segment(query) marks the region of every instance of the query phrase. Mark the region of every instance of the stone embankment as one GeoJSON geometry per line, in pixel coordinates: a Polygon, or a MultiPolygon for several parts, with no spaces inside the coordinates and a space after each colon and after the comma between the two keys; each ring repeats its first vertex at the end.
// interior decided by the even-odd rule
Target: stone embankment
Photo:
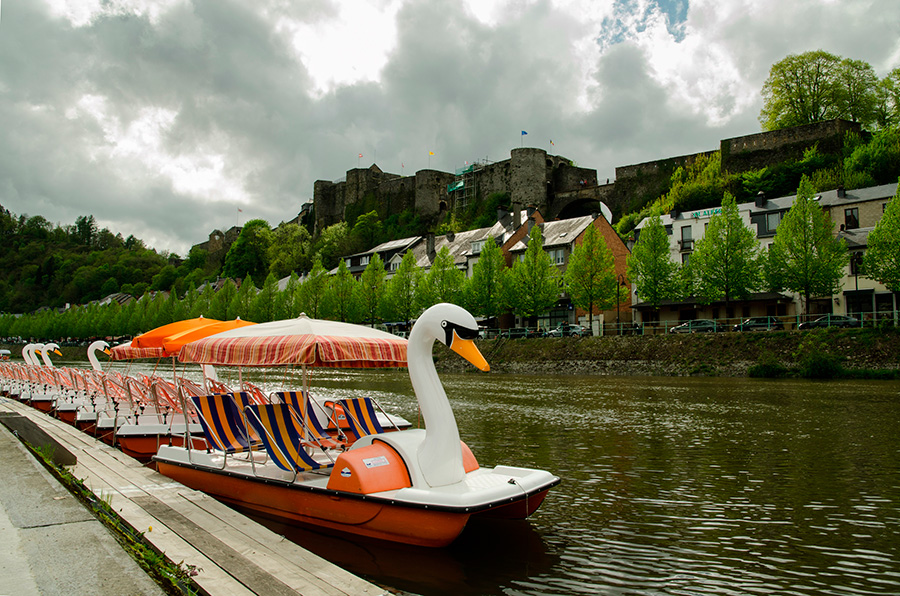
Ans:
{"type": "MultiPolygon", "coordinates": [[[[900,331],[893,329],[832,330],[806,331],[738,333],[734,332],[685,335],[616,336],[580,338],[495,339],[478,341],[479,347],[491,366],[492,372],[528,374],[556,374],[682,376],[692,375],[745,377],[750,367],[761,362],[774,362],[789,368],[795,365],[805,352],[818,351],[834,355],[845,369],[897,369],[900,365],[900,331]]],[[[435,350],[435,360],[439,371],[462,372],[472,369],[467,363],[447,350],[435,350]]]]}

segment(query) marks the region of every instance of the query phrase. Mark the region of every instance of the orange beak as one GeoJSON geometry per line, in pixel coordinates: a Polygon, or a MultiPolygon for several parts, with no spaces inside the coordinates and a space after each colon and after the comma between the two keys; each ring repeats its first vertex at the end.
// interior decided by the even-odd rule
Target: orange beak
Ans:
{"type": "Polygon", "coordinates": [[[461,339],[454,330],[450,349],[457,353],[475,366],[475,367],[484,372],[488,372],[490,369],[489,365],[472,340],[461,339]]]}

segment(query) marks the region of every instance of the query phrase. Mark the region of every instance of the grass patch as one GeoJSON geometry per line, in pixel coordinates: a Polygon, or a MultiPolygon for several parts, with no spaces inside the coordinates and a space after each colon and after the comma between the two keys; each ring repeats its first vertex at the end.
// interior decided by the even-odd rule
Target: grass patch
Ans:
{"type": "Polygon", "coordinates": [[[112,498],[111,494],[97,496],[85,485],[84,481],[75,477],[68,469],[53,462],[54,447],[50,445],[34,447],[26,441],[22,441],[25,446],[38,457],[48,471],[56,478],[108,528],[116,539],[131,556],[166,593],[173,596],[195,596],[201,593],[198,587],[191,578],[201,570],[193,565],[173,562],[144,539],[144,533],[138,531],[119,516],[111,506],[112,498]]]}

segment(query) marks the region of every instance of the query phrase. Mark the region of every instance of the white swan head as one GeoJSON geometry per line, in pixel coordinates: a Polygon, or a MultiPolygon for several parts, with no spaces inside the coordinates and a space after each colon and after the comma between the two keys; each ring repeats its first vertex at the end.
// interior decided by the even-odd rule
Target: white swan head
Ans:
{"type": "Polygon", "coordinates": [[[54,366],[49,357],[49,353],[54,353],[62,357],[62,353],[60,352],[58,344],[52,342],[47,344],[43,344],[40,350],[41,356],[43,360],[45,365],[52,368],[54,366]]]}
{"type": "Polygon", "coordinates": [[[93,370],[102,371],[102,368],[96,354],[97,351],[101,351],[109,356],[110,354],[109,345],[106,341],[98,340],[90,344],[87,349],[88,358],[93,370]]]}
{"type": "Polygon", "coordinates": [[[26,343],[22,348],[22,357],[25,362],[25,364],[29,365],[33,365],[34,363],[31,355],[31,351],[34,345],[33,343],[26,343]]]}
{"type": "Polygon", "coordinates": [[[429,308],[418,319],[410,335],[411,343],[414,339],[414,334],[418,335],[417,330],[421,333],[433,337],[460,355],[479,369],[486,372],[490,370],[489,365],[473,342],[478,336],[478,326],[473,316],[466,310],[456,305],[447,303],[440,303],[429,308]]]}
{"type": "Polygon", "coordinates": [[[41,360],[39,359],[38,354],[41,354],[43,349],[44,345],[43,343],[33,343],[28,353],[32,365],[38,366],[42,366],[41,360]]]}

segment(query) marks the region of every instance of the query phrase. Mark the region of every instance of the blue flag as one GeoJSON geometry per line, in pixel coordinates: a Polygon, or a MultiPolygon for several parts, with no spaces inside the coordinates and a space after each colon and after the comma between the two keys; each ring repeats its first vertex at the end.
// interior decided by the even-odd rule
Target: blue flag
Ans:
{"type": "Polygon", "coordinates": [[[523,130],[522,132],[521,130],[521,135],[525,135],[529,134],[527,132],[523,130]]]}

